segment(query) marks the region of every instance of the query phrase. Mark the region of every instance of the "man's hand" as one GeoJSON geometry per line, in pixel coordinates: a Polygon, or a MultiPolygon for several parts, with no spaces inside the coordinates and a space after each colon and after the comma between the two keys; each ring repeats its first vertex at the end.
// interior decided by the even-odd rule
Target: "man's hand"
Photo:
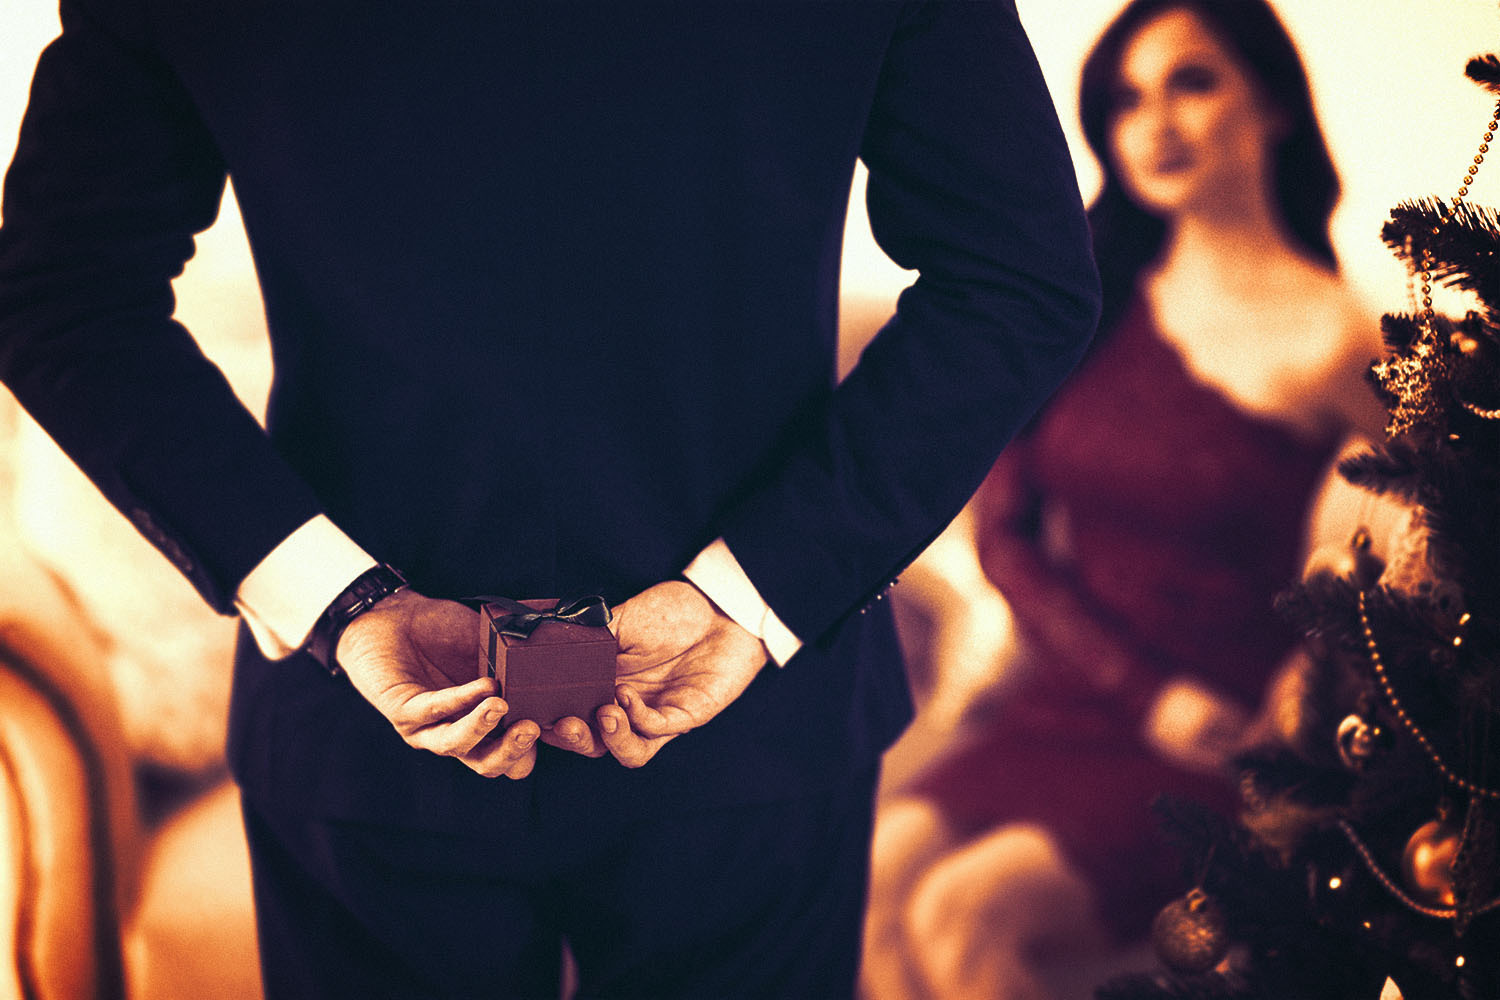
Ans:
{"type": "Polygon", "coordinates": [[[410,746],[455,758],[483,776],[525,778],[534,768],[539,727],[534,721],[522,720],[498,735],[493,732],[507,710],[493,678],[477,677],[478,614],[459,603],[428,598],[407,588],[384,599],[348,625],[338,643],[335,657],[358,692],[386,717],[410,746]]]}
{"type": "Polygon", "coordinates": [[[648,762],[667,741],[709,721],[738,697],[768,660],[763,642],[726,616],[693,585],[679,581],[660,583],[617,606],[612,624],[618,639],[616,704],[601,707],[597,717],[605,748],[626,766],[636,768],[648,762]]]}

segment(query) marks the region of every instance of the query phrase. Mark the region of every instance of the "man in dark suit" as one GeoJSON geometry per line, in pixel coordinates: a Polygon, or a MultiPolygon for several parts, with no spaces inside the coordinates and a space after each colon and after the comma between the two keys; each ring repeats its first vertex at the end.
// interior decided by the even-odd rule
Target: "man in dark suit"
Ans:
{"type": "Polygon", "coordinates": [[[838,996],[852,990],[875,769],[911,711],[884,590],[968,498],[1003,445],[1077,361],[1094,326],[1098,295],[1076,183],[1050,100],[1011,3],[476,3],[63,0],[63,35],[43,54],[5,196],[0,242],[0,377],[100,488],[221,612],[244,617],[228,738],[252,850],[266,989],[271,996],[556,995],[561,940],[572,947],[582,996],[838,996]],[[594,719],[496,726],[506,707],[489,679],[472,679],[477,618],[458,598],[483,592],[547,598],[591,591],[617,605],[619,690],[594,719]],[[227,175],[233,179],[263,291],[276,373],[264,432],[173,319],[170,282],[215,214],[227,175]],[[855,157],[869,166],[868,206],[876,240],[917,278],[849,378],[834,385],[840,236],[855,157]]]}

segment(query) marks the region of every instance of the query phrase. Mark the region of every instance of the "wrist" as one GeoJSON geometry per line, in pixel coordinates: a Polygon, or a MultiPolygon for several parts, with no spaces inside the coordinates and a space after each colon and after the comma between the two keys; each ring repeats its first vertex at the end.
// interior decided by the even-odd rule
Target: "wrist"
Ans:
{"type": "Polygon", "coordinates": [[[802,641],[781,620],[760,594],[721,537],[703,550],[683,571],[682,576],[712,602],[721,613],[762,642],[771,660],[781,667],[801,649],[802,641]]]}
{"type": "Polygon", "coordinates": [[[331,674],[336,675],[341,672],[336,655],[340,640],[351,624],[382,601],[408,587],[407,582],[401,572],[386,564],[379,564],[356,577],[327,607],[314,625],[303,648],[331,674]]]}

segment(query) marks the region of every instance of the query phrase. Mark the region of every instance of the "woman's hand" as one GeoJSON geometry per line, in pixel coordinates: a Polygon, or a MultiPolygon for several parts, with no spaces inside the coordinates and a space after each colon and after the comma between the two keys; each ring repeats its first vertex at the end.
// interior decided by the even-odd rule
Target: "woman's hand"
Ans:
{"type": "Polygon", "coordinates": [[[1147,744],[1162,757],[1186,770],[1207,774],[1221,774],[1235,754],[1243,748],[1250,721],[1249,714],[1237,705],[1193,680],[1180,678],[1165,683],[1146,714],[1143,725],[1143,735],[1147,744]]]}

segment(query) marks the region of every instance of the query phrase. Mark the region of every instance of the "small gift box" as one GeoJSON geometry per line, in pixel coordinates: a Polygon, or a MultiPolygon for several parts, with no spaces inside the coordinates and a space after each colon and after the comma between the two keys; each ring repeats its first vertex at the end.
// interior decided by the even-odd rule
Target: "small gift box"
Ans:
{"type": "Polygon", "coordinates": [[[516,601],[490,597],[480,605],[480,635],[479,674],[496,678],[509,709],[504,726],[529,718],[546,727],[568,715],[592,722],[598,708],[613,701],[618,643],[607,626],[611,614],[600,597],[583,598],[562,604],[555,600],[516,601]]]}

